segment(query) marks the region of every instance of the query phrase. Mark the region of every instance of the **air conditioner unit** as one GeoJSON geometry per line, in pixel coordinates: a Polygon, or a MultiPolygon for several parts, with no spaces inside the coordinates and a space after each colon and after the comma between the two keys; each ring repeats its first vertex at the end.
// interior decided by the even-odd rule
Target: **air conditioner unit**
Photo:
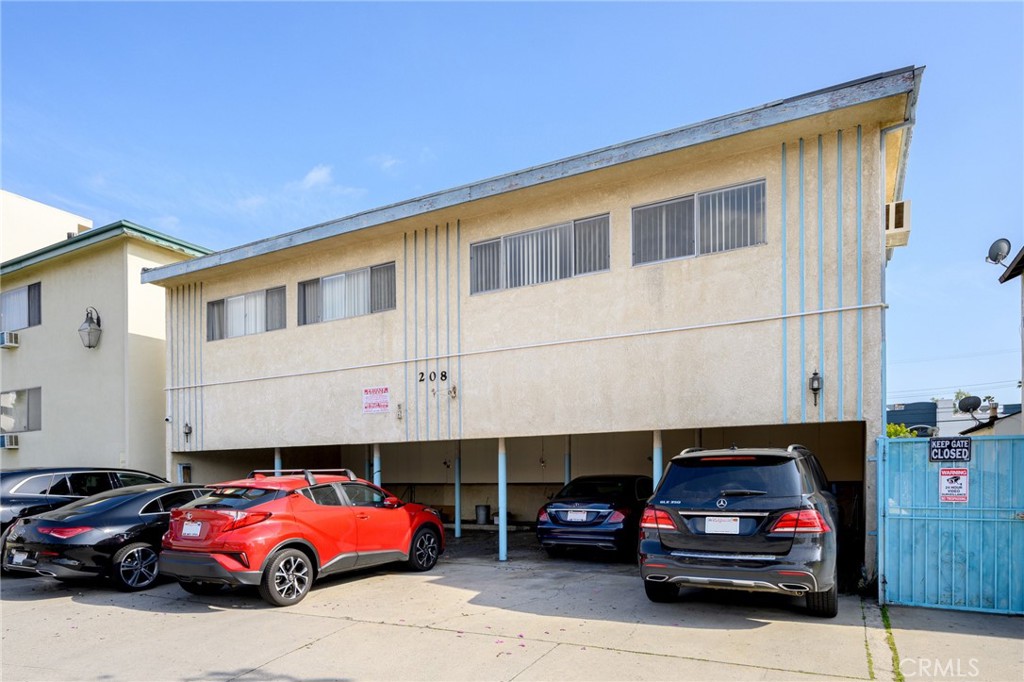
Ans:
{"type": "Polygon", "coordinates": [[[17,332],[0,332],[0,348],[9,349],[17,348],[19,345],[19,336],[17,332]]]}
{"type": "Polygon", "coordinates": [[[17,449],[19,446],[19,436],[12,434],[0,434],[0,449],[17,449]]]}
{"type": "Polygon", "coordinates": [[[910,200],[887,203],[885,209],[885,242],[886,248],[900,247],[908,245],[911,227],[911,205],[910,200]]]}

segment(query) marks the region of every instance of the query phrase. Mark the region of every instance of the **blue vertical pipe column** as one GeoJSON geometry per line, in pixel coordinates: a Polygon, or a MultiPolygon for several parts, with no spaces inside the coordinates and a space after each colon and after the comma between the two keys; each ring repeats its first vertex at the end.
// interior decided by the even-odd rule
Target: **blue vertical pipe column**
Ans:
{"type": "Polygon", "coordinates": [[[564,484],[567,485],[571,479],[571,435],[567,435],[565,440],[564,463],[564,484]]]}
{"type": "Polygon", "coordinates": [[[373,446],[373,483],[379,487],[381,484],[381,462],[380,445],[376,443],[373,446]]]}
{"type": "Polygon", "coordinates": [[[498,441],[498,520],[499,542],[499,561],[507,561],[507,553],[507,460],[505,440],[502,436],[498,441]]]}
{"type": "Polygon", "coordinates": [[[457,451],[455,459],[454,487],[455,503],[455,518],[454,522],[455,526],[455,537],[458,538],[462,537],[461,508],[462,504],[461,495],[461,440],[457,444],[457,451]]]}
{"type": "Polygon", "coordinates": [[[274,452],[274,469],[275,475],[280,475],[282,467],[282,459],[281,450],[279,447],[275,447],[274,452]]]}
{"type": "Polygon", "coordinates": [[[663,469],[663,455],[662,432],[656,429],[653,433],[652,466],[652,479],[655,485],[659,482],[663,469]]]}

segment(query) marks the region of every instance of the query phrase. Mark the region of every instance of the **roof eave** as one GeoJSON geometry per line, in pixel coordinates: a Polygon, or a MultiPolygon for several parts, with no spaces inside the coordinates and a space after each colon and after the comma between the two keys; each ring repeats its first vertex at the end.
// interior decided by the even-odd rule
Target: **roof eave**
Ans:
{"type": "MultiPolygon", "coordinates": [[[[923,68],[908,67],[774,102],[728,115],[466,185],[360,213],[214,253],[210,255],[145,271],[142,276],[143,283],[157,283],[352,232],[555,181],[689,147],[899,95],[911,95],[910,99],[915,102],[923,68]]],[[[909,136],[904,136],[905,146],[909,145],[909,136]]]]}

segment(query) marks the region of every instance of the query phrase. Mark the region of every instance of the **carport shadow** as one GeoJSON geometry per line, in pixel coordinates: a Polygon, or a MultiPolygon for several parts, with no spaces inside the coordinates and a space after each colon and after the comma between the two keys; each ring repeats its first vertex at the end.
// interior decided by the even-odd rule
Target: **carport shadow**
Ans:
{"type": "MultiPolygon", "coordinates": [[[[475,605],[553,617],[731,630],[760,628],[777,621],[804,622],[822,622],[807,612],[802,598],[776,594],[692,588],[681,589],[679,599],[669,603],[653,603],[647,599],[636,565],[600,551],[570,551],[563,557],[549,558],[531,532],[509,533],[506,562],[498,562],[497,536],[494,532],[470,531],[461,538],[451,538],[443,559],[433,571],[439,575],[433,583],[476,593],[469,601],[475,605]],[[495,570],[481,572],[466,569],[475,566],[491,566],[495,570]]],[[[840,622],[862,623],[862,615],[859,608],[843,615],[841,607],[840,622]]]]}

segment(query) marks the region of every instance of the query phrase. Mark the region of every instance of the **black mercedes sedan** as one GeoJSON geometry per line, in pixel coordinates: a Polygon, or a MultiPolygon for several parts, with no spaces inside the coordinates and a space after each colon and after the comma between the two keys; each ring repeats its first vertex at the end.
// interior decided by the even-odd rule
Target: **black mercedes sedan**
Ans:
{"type": "Polygon", "coordinates": [[[158,576],[158,558],[162,536],[168,528],[170,511],[207,492],[200,485],[156,483],[116,488],[71,503],[60,508],[29,517],[19,518],[7,531],[2,544],[0,560],[5,571],[36,574],[64,580],[101,576],[109,578],[118,590],[135,591],[152,587],[158,576]]]}
{"type": "Polygon", "coordinates": [[[536,529],[537,538],[549,555],[555,558],[571,547],[587,547],[614,552],[618,557],[636,559],[639,527],[639,522],[648,499],[652,492],[652,478],[644,475],[598,475],[577,477],[571,481],[538,510],[536,529]]]}

